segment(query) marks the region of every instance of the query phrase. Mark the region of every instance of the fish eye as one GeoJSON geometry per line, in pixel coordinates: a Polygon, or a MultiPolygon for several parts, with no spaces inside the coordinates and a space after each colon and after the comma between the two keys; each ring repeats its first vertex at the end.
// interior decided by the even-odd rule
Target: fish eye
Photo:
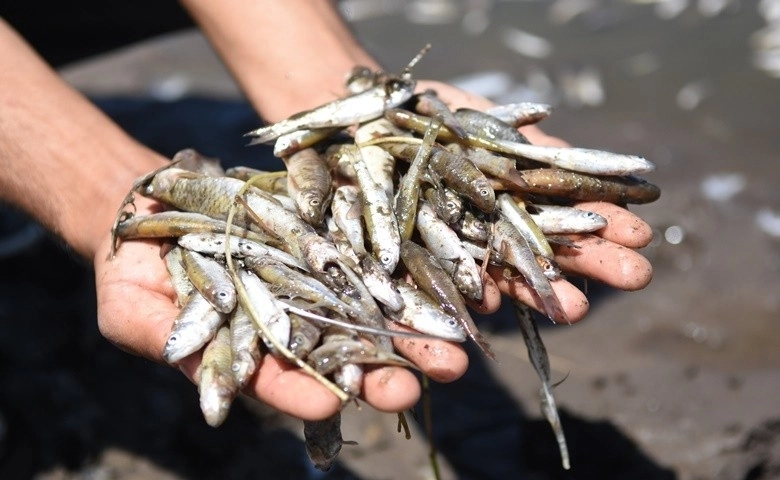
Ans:
{"type": "Polygon", "coordinates": [[[240,369],[241,368],[239,363],[238,362],[234,362],[231,366],[231,370],[235,373],[238,373],[240,369]]]}
{"type": "Polygon", "coordinates": [[[308,203],[313,206],[318,206],[320,205],[320,201],[317,199],[313,199],[308,203]]]}
{"type": "Polygon", "coordinates": [[[482,189],[484,190],[480,190],[480,195],[483,196],[489,196],[491,192],[487,189],[482,189]]]}
{"type": "Polygon", "coordinates": [[[228,293],[224,291],[221,291],[217,293],[218,297],[223,298],[223,299],[228,297],[228,293]]]}
{"type": "Polygon", "coordinates": [[[179,336],[175,334],[173,335],[172,335],[168,338],[167,343],[168,345],[172,345],[178,342],[179,336]]]}

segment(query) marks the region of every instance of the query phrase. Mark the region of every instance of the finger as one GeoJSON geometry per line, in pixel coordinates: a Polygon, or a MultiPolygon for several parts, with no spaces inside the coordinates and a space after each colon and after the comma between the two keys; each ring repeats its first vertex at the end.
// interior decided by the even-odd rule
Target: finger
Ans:
{"type": "Polygon", "coordinates": [[[605,239],[632,248],[641,248],[647,246],[651,241],[653,237],[652,228],[644,221],[639,217],[626,209],[614,204],[605,202],[582,202],[575,206],[580,209],[596,213],[604,217],[608,221],[607,226],[594,233],[605,239]]]}
{"type": "Polygon", "coordinates": [[[564,271],[573,273],[602,282],[618,289],[632,291],[641,289],[647,286],[652,278],[652,267],[649,261],[640,254],[631,249],[594,235],[569,235],[575,246],[571,247],[562,245],[555,246],[556,260],[564,271]]]}
{"type": "Polygon", "coordinates": [[[571,145],[560,138],[548,135],[535,125],[528,125],[520,127],[519,131],[528,139],[531,144],[537,145],[561,147],[569,147],[571,145]]]}
{"type": "Polygon", "coordinates": [[[483,298],[481,302],[477,302],[466,298],[469,306],[479,313],[484,314],[489,314],[495,312],[500,308],[502,299],[501,292],[492,277],[486,273],[483,277],[483,298]]]}
{"type": "MultiPolygon", "coordinates": [[[[400,354],[419,367],[421,371],[437,382],[445,383],[453,381],[461,377],[466,371],[468,364],[468,357],[463,347],[457,344],[437,339],[401,338],[394,338],[395,347],[400,354]]],[[[415,331],[404,326],[391,324],[390,329],[405,331],[415,331]]]]}
{"type": "MultiPolygon", "coordinates": [[[[556,323],[574,323],[585,317],[589,307],[589,303],[583,292],[570,283],[564,280],[557,280],[550,283],[561,304],[565,318],[551,318],[556,323]]],[[[542,302],[529,285],[520,276],[507,279],[504,275],[504,268],[500,266],[490,266],[488,269],[499,288],[503,293],[541,312],[545,311],[542,302]]]]}
{"type": "Polygon", "coordinates": [[[330,391],[316,379],[295,366],[270,355],[265,355],[259,368],[249,385],[245,388],[244,392],[278,410],[289,415],[306,420],[322,420],[336,413],[341,407],[341,402],[335,394],[330,391]]]}
{"type": "Polygon", "coordinates": [[[378,410],[386,412],[399,412],[412,408],[420,398],[420,386],[418,380],[409,370],[399,367],[388,366],[370,370],[365,374],[362,395],[365,401],[378,410]]]}

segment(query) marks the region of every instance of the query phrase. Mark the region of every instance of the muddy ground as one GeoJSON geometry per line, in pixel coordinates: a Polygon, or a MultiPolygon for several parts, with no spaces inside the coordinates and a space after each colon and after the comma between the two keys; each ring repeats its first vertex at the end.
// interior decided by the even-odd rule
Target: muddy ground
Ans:
{"type": "MultiPolygon", "coordinates": [[[[541,100],[557,106],[543,128],[575,145],[638,154],[654,161],[659,169],[646,177],[663,188],[657,203],[633,208],[656,229],[656,241],[642,252],[654,262],[654,281],[643,292],[623,293],[589,282],[592,307],[587,320],[575,326],[542,326],[556,381],[566,379],[555,390],[572,454],[572,471],[562,471],[554,441],[538,411],[537,381],[510,313],[503,312],[480,321],[498,353],[498,363],[487,363],[474,351],[468,375],[453,384],[433,386],[435,434],[444,478],[617,479],[780,479],[780,324],[780,196],[778,167],[780,82],[752,62],[770,48],[754,33],[767,26],[766,10],[773,2],[663,2],[666,10],[648,2],[348,2],[356,32],[389,68],[400,68],[427,41],[434,47],[419,65],[417,76],[452,81],[503,101],[541,100]],[[437,6],[434,16],[408,6],[437,6]],[[542,38],[519,39],[516,28],[542,38]]],[[[344,448],[339,466],[325,476],[309,467],[300,439],[300,424],[249,404],[236,404],[224,426],[211,430],[200,417],[195,389],[177,371],[126,355],[106,343],[96,330],[91,272],[49,238],[30,226],[31,248],[1,258],[0,355],[0,478],[75,479],[324,478],[398,479],[431,478],[424,436],[418,427],[409,441],[395,432],[395,417],[351,409],[345,415],[344,436],[360,444],[344,448]]],[[[258,152],[244,149],[240,135],[258,122],[199,35],[183,33],[65,69],[66,77],[93,97],[134,135],[168,155],[188,146],[239,165],[258,162],[258,152]]]]}

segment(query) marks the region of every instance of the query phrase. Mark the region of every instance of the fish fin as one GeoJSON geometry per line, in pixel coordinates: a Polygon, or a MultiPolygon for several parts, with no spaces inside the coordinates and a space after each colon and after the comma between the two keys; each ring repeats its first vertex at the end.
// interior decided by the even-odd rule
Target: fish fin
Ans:
{"type": "Polygon", "coordinates": [[[357,201],[351,206],[349,210],[346,214],[346,216],[349,220],[353,220],[362,216],[363,208],[363,196],[361,192],[358,196],[357,201]]]}

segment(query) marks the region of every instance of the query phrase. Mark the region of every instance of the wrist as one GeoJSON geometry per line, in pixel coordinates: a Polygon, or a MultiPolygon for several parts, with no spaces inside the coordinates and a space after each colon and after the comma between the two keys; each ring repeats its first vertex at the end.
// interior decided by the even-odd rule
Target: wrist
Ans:
{"type": "MultiPolygon", "coordinates": [[[[139,145],[135,148],[127,151],[123,162],[116,162],[110,172],[104,172],[103,176],[94,178],[93,185],[82,194],[69,197],[70,204],[63,208],[54,229],[78,254],[88,259],[94,258],[100,244],[106,237],[111,235],[111,230],[122,202],[131,190],[132,186],[136,179],[166,164],[168,159],[139,145]]],[[[149,206],[156,203],[137,194],[134,201],[136,215],[149,211],[149,206]]],[[[132,211],[133,207],[128,205],[127,210],[132,211]]]]}

